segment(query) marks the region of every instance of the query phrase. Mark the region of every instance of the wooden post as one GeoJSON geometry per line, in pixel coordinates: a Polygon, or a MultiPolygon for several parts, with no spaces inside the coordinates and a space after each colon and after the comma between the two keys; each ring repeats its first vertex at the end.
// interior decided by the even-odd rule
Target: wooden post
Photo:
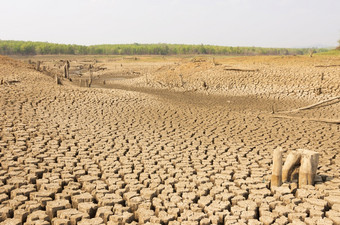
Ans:
{"type": "Polygon", "coordinates": [[[319,160],[319,153],[317,152],[304,149],[302,149],[298,150],[302,152],[300,171],[299,169],[299,187],[301,187],[304,185],[314,185],[315,178],[318,164],[319,160]]]}
{"type": "Polygon", "coordinates": [[[276,148],[273,153],[273,164],[271,180],[271,187],[278,187],[282,185],[282,148],[276,148]]]}
{"type": "Polygon", "coordinates": [[[290,152],[283,166],[282,173],[282,180],[283,182],[287,182],[291,180],[291,175],[294,170],[298,165],[299,167],[301,157],[301,153],[297,151],[293,151],[291,152],[290,152]]]}

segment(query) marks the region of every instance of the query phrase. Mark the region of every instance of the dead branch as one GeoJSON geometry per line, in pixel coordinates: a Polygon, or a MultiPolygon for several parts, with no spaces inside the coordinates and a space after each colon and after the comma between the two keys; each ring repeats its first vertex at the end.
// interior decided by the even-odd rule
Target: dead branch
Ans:
{"type": "Polygon", "coordinates": [[[340,67],[340,65],[317,65],[314,67],[340,67]]]}
{"type": "Polygon", "coordinates": [[[255,72],[260,71],[258,69],[256,70],[243,69],[231,68],[224,68],[224,70],[229,71],[233,71],[248,72],[255,72]]]}
{"type": "MultiPolygon", "coordinates": [[[[336,100],[340,100],[340,96],[336,96],[338,97],[331,98],[317,103],[307,106],[295,109],[288,111],[283,111],[279,113],[290,113],[299,111],[304,110],[312,109],[325,103],[326,103],[336,100]]],[[[334,102],[335,103],[338,101],[334,102]]]]}
{"type": "Polygon", "coordinates": [[[275,118],[291,119],[295,119],[305,121],[310,121],[321,122],[335,124],[340,124],[340,119],[334,119],[318,118],[305,118],[289,116],[281,115],[274,115],[270,117],[275,118]]]}

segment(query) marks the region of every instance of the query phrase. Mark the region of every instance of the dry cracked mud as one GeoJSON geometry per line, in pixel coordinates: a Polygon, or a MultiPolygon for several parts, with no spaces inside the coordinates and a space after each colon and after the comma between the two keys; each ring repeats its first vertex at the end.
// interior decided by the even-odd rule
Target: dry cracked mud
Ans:
{"type": "MultiPolygon", "coordinates": [[[[272,100],[247,97],[229,97],[170,92],[143,88],[115,89],[82,88],[70,85],[56,85],[53,79],[28,67],[24,64],[1,56],[0,61],[0,79],[4,81],[0,88],[0,204],[0,224],[52,224],[56,225],[83,224],[198,224],[340,224],[340,138],[339,125],[319,122],[273,118],[271,114],[272,100]],[[315,186],[297,188],[296,180],[271,191],[270,186],[270,177],[272,161],[272,150],[281,146],[286,152],[299,148],[307,148],[321,153],[315,186]]],[[[303,100],[275,100],[277,105],[294,109],[307,104],[303,100]]],[[[333,105],[328,110],[318,109],[313,115],[338,116],[339,106],[333,105]]]]}

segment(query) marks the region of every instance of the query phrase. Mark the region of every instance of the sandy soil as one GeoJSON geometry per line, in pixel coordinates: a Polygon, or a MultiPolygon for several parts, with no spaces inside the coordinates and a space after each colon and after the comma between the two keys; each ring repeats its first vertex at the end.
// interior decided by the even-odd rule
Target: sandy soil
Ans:
{"type": "MultiPolygon", "coordinates": [[[[314,80],[320,73],[324,73],[323,94],[315,95],[310,91],[300,95],[290,91],[287,97],[266,97],[260,86],[258,95],[237,94],[239,89],[235,87],[235,95],[218,94],[219,90],[209,91],[214,79],[207,71],[221,71],[224,65],[214,65],[208,61],[197,62],[186,59],[181,63],[176,59],[165,61],[136,62],[121,66],[121,61],[112,63],[110,68],[92,75],[115,77],[130,76],[135,78],[109,82],[96,88],[85,88],[63,81],[63,85],[55,85],[55,79],[33,69],[29,65],[0,56],[0,148],[1,160],[0,181],[0,220],[5,224],[212,224],[340,224],[340,178],[339,169],[340,129],[338,124],[310,121],[302,119],[315,118],[339,119],[339,103],[301,112],[284,114],[294,116],[300,119],[273,118],[279,112],[304,106],[339,94],[338,67],[312,67],[306,80],[306,72],[312,62],[316,65],[334,65],[338,59],[312,59],[284,64],[280,59],[277,65],[274,59],[255,58],[245,60],[239,59],[230,67],[249,71],[227,70],[225,76],[234,76],[235,82],[246,82],[241,74],[261,73],[251,71],[273,68],[262,79],[269,83],[270,76],[291,67],[292,73],[285,80],[281,74],[277,82],[282,90],[303,86],[312,89],[314,80]],[[320,159],[315,186],[297,187],[296,179],[271,192],[270,185],[272,151],[277,147],[283,147],[284,158],[291,149],[304,148],[320,152],[320,159]],[[197,91],[180,87],[171,86],[171,75],[158,90],[148,88],[178,69],[186,80],[203,71],[201,77],[210,77],[206,82],[209,90],[197,91]],[[150,83],[137,82],[147,76],[150,83]],[[115,73],[111,71],[120,68],[126,72],[115,73]],[[253,67],[249,60],[257,61],[253,67]],[[200,68],[195,69],[195,64],[200,64],[200,68]]],[[[215,64],[222,63],[227,59],[216,59],[215,64]]]]}

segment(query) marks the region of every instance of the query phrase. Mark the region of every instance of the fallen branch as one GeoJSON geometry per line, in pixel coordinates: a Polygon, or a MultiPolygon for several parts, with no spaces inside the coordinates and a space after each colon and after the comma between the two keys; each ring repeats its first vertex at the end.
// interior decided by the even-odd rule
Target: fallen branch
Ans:
{"type": "Polygon", "coordinates": [[[288,111],[283,111],[279,113],[287,113],[296,112],[298,111],[311,109],[323,104],[326,103],[336,100],[340,100],[340,96],[338,96],[336,97],[322,101],[311,105],[295,109],[288,111]]]}
{"type": "Polygon", "coordinates": [[[340,124],[340,119],[336,120],[338,119],[334,119],[318,118],[305,118],[289,116],[281,115],[274,115],[270,117],[275,118],[291,119],[295,119],[305,121],[310,121],[321,122],[335,124],[340,124]]]}
{"type": "Polygon", "coordinates": [[[255,72],[260,71],[258,69],[256,70],[243,69],[231,68],[224,68],[224,70],[229,71],[233,71],[248,72],[255,72]]]}
{"type": "Polygon", "coordinates": [[[317,65],[314,67],[336,67],[340,66],[340,65],[317,65]]]}

